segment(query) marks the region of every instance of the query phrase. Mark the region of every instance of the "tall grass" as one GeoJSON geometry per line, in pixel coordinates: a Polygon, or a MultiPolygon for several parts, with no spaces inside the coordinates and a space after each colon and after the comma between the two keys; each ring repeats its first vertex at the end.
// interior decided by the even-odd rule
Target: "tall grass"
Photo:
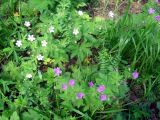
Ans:
{"type": "MultiPolygon", "coordinates": [[[[117,50],[119,55],[130,64],[136,67],[135,70],[137,67],[141,71],[148,70],[146,71],[151,70],[158,59],[158,58],[160,54],[160,36],[159,32],[160,30],[159,25],[153,16],[149,16],[146,14],[137,14],[139,15],[131,14],[126,14],[115,23],[109,25],[108,22],[106,26],[108,29],[101,34],[105,34],[105,43],[110,43],[110,46],[112,50],[113,51],[117,50]],[[111,25],[115,27],[110,27],[111,25]]],[[[109,44],[106,44],[106,48],[107,46],[109,44]]]]}

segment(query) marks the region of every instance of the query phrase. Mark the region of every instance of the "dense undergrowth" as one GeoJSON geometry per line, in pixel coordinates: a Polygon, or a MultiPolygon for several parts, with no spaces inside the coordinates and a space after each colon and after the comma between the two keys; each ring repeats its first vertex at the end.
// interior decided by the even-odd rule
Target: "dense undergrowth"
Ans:
{"type": "MultiPolygon", "coordinates": [[[[129,1],[123,15],[118,14],[118,9],[109,12],[107,19],[99,16],[92,16],[87,7],[92,4],[97,4],[92,0],[81,0],[77,1],[73,0],[48,0],[44,1],[36,0],[7,0],[1,2],[0,7],[0,97],[0,120],[60,120],[106,120],[110,119],[117,120],[140,120],[145,119],[158,120],[160,117],[160,69],[159,65],[160,59],[160,28],[159,3],[154,1],[148,1],[143,7],[139,14],[130,13],[130,8],[133,1],[129,1]]],[[[117,0],[116,5],[121,3],[117,0]]]]}

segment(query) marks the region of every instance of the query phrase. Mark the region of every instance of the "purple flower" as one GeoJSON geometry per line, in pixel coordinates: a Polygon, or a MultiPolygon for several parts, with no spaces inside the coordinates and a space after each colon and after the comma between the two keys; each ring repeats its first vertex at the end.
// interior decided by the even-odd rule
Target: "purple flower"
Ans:
{"type": "Polygon", "coordinates": [[[157,3],[160,3],[160,0],[156,0],[157,3]]]}
{"type": "Polygon", "coordinates": [[[55,67],[57,68],[54,68],[54,74],[57,76],[59,76],[62,72],[60,68],[59,67],[55,67]]]}
{"type": "Polygon", "coordinates": [[[99,101],[104,101],[108,98],[107,97],[105,94],[101,94],[103,95],[100,95],[99,99],[101,100],[99,101]]]}
{"type": "Polygon", "coordinates": [[[94,84],[91,80],[88,84],[89,87],[93,87],[94,84]]]}
{"type": "Polygon", "coordinates": [[[160,15],[155,16],[155,19],[158,21],[160,21],[160,15]]]}
{"type": "Polygon", "coordinates": [[[136,71],[135,70],[132,74],[133,79],[137,79],[139,77],[139,73],[136,71]]]}
{"type": "Polygon", "coordinates": [[[104,85],[100,85],[97,89],[98,92],[100,93],[104,91],[105,90],[105,86],[104,85]]]}
{"type": "Polygon", "coordinates": [[[67,90],[68,86],[66,84],[62,84],[62,90],[67,90]]]}
{"type": "Polygon", "coordinates": [[[156,11],[152,8],[149,8],[148,11],[149,14],[152,14],[156,11]]]}
{"type": "Polygon", "coordinates": [[[82,99],[84,96],[85,95],[81,92],[77,94],[76,98],[78,99],[82,99]]]}
{"type": "Polygon", "coordinates": [[[74,86],[75,82],[75,81],[76,80],[73,79],[69,80],[69,84],[70,86],[74,86]]]}

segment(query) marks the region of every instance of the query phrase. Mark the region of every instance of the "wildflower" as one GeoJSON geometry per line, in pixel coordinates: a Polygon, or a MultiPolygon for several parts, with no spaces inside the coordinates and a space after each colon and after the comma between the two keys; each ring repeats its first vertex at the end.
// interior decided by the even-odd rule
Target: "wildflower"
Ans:
{"type": "Polygon", "coordinates": [[[111,19],[112,18],[114,17],[114,13],[111,11],[109,11],[108,15],[111,19]]]}
{"type": "Polygon", "coordinates": [[[62,90],[67,90],[68,86],[66,84],[62,84],[62,90]]]}
{"type": "Polygon", "coordinates": [[[54,74],[57,76],[59,76],[62,72],[60,68],[59,67],[55,67],[57,68],[54,68],[54,74]]]}
{"type": "Polygon", "coordinates": [[[81,17],[83,14],[84,13],[80,10],[79,9],[78,13],[81,17]]]}
{"type": "Polygon", "coordinates": [[[26,78],[31,79],[32,77],[32,73],[31,75],[30,73],[26,75],[26,78]]]}
{"type": "Polygon", "coordinates": [[[108,98],[107,97],[105,94],[101,94],[103,95],[100,95],[99,99],[101,100],[99,101],[104,101],[108,98]]]}
{"type": "Polygon", "coordinates": [[[81,92],[79,93],[78,93],[76,97],[77,99],[81,99],[84,98],[84,94],[81,92]]]}
{"type": "Polygon", "coordinates": [[[75,81],[76,80],[73,79],[69,80],[69,84],[70,86],[74,86],[75,82],[75,81]]]}
{"type": "Polygon", "coordinates": [[[38,61],[39,61],[43,60],[44,56],[43,57],[40,53],[37,57],[38,61]]]}
{"type": "Polygon", "coordinates": [[[54,27],[52,26],[49,27],[49,32],[52,33],[54,32],[54,27]]]}
{"type": "Polygon", "coordinates": [[[132,74],[133,79],[137,79],[139,77],[139,73],[136,71],[135,70],[132,74]]]}
{"type": "Polygon", "coordinates": [[[25,21],[24,25],[27,27],[28,27],[32,24],[28,21],[25,21]]]}
{"type": "Polygon", "coordinates": [[[79,32],[77,28],[74,28],[73,33],[75,35],[79,34],[79,32]]]}
{"type": "Polygon", "coordinates": [[[104,91],[105,90],[105,86],[104,85],[100,85],[97,89],[98,92],[100,93],[104,91]]]}
{"type": "Polygon", "coordinates": [[[36,40],[35,39],[34,35],[28,35],[28,40],[32,42],[32,41],[36,40]]]}
{"type": "Polygon", "coordinates": [[[155,19],[158,21],[160,21],[160,15],[155,16],[155,19]]]}
{"type": "Polygon", "coordinates": [[[42,47],[46,47],[47,43],[44,39],[42,42],[41,40],[42,47]]]}
{"type": "Polygon", "coordinates": [[[88,83],[89,87],[93,87],[93,85],[94,85],[92,81],[91,81],[88,83]]]}
{"type": "Polygon", "coordinates": [[[148,11],[149,14],[152,14],[156,11],[152,8],[149,8],[148,11]]]}
{"type": "Polygon", "coordinates": [[[22,45],[22,41],[21,40],[17,40],[16,42],[16,46],[21,47],[22,45]]]}
{"type": "Polygon", "coordinates": [[[157,3],[160,3],[160,0],[156,0],[157,3]]]}

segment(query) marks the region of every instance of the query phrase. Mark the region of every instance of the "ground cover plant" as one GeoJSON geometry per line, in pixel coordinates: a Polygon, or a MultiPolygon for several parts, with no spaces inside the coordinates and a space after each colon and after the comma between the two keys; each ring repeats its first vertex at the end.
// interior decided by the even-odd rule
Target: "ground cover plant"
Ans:
{"type": "Polygon", "coordinates": [[[160,75],[159,71],[160,53],[160,14],[159,9],[160,1],[143,1],[99,0],[81,0],[77,1],[73,0],[47,0],[43,1],[37,0],[8,0],[0,2],[0,120],[82,120],[143,120],[156,120],[160,119],[160,75]]]}

